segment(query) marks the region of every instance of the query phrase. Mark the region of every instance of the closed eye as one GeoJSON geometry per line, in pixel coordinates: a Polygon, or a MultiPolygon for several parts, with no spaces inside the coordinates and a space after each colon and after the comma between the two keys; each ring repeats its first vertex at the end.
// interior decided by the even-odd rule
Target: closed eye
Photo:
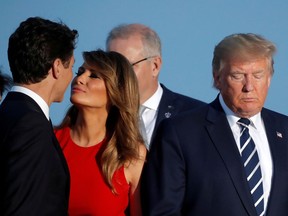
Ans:
{"type": "Polygon", "coordinates": [[[235,73],[231,74],[232,79],[237,80],[242,80],[244,77],[245,76],[241,73],[235,73]]]}
{"type": "Polygon", "coordinates": [[[79,67],[77,72],[76,73],[75,72],[76,76],[80,76],[85,72],[85,68],[83,67],[79,67]]]}
{"type": "Polygon", "coordinates": [[[257,79],[261,79],[264,75],[264,73],[262,72],[257,72],[259,73],[254,73],[253,76],[257,79]]]}
{"type": "Polygon", "coordinates": [[[92,78],[96,79],[100,77],[95,73],[92,73],[92,71],[89,77],[92,78]]]}

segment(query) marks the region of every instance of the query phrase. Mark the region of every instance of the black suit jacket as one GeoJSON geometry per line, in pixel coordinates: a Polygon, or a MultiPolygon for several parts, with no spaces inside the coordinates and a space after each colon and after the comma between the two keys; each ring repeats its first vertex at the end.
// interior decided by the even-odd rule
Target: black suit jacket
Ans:
{"type": "Polygon", "coordinates": [[[158,108],[158,112],[155,125],[152,136],[151,141],[152,141],[155,136],[157,129],[158,128],[161,121],[167,118],[170,118],[180,113],[200,107],[207,104],[199,100],[192,98],[173,92],[167,88],[162,84],[161,83],[162,90],[163,88],[163,92],[158,108]]]}
{"type": "Polygon", "coordinates": [[[51,215],[67,215],[68,209],[69,187],[69,174],[68,167],[58,142],[54,134],[52,126],[45,116],[38,104],[31,98],[24,94],[16,92],[9,92],[0,106],[0,171],[1,175],[0,180],[0,215],[38,216],[51,215]]]}
{"type": "MultiPolygon", "coordinates": [[[[225,114],[217,98],[214,102],[200,109],[179,115],[174,118],[162,121],[148,156],[148,161],[143,171],[142,188],[142,195],[144,215],[179,215],[202,216],[210,215],[225,216],[256,216],[256,211],[249,190],[239,152],[231,130],[225,114]]],[[[264,108],[260,112],[264,123],[269,144],[273,163],[273,175],[270,196],[265,216],[288,216],[288,210],[288,117],[264,108]]]]}

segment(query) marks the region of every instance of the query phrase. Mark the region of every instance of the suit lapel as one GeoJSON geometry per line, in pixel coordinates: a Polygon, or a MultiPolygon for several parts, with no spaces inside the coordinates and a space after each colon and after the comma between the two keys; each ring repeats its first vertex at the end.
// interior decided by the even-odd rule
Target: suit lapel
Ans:
{"type": "Polygon", "coordinates": [[[174,103],[173,105],[174,97],[173,93],[170,93],[170,91],[162,85],[161,86],[163,89],[163,94],[160,101],[156,120],[155,125],[151,139],[152,141],[154,137],[157,129],[161,121],[166,118],[169,118],[175,115],[176,112],[177,114],[177,107],[175,107],[174,103]]]}
{"type": "Polygon", "coordinates": [[[239,152],[230,127],[225,114],[217,98],[211,105],[208,111],[207,117],[208,123],[206,127],[211,139],[224,163],[230,176],[232,181],[239,196],[243,204],[249,215],[256,215],[256,211],[253,205],[252,197],[249,191],[248,185],[246,182],[244,171],[239,152]]]}

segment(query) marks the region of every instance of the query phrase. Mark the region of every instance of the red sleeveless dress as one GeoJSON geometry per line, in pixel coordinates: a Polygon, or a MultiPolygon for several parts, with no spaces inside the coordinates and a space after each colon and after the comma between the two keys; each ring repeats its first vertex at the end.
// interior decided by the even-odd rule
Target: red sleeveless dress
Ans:
{"type": "Polygon", "coordinates": [[[103,143],[102,142],[94,146],[88,147],[81,147],[77,145],[71,140],[70,133],[70,129],[67,127],[60,130],[56,130],[55,133],[67,161],[70,173],[70,188],[69,211],[69,216],[120,216],[124,216],[129,200],[129,189],[130,187],[126,180],[124,173],[124,167],[119,168],[114,174],[112,181],[117,193],[118,194],[114,194],[105,183],[98,165],[97,165],[95,157],[103,143]]]}

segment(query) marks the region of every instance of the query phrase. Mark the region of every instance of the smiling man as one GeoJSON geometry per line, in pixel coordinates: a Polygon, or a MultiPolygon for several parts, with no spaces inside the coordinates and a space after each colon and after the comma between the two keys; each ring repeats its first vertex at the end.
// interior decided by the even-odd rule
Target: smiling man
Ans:
{"type": "Polygon", "coordinates": [[[268,91],[273,73],[273,58],[276,48],[273,43],[256,34],[233,34],[225,38],[215,47],[212,65],[213,69],[214,86],[220,91],[217,97],[212,103],[197,110],[182,114],[172,119],[163,121],[159,128],[159,132],[156,137],[149,154],[147,168],[143,174],[143,208],[146,215],[191,215],[195,216],[210,215],[226,215],[241,216],[272,215],[283,216],[288,215],[288,207],[286,202],[288,198],[288,117],[267,109],[263,107],[268,91]]]}

